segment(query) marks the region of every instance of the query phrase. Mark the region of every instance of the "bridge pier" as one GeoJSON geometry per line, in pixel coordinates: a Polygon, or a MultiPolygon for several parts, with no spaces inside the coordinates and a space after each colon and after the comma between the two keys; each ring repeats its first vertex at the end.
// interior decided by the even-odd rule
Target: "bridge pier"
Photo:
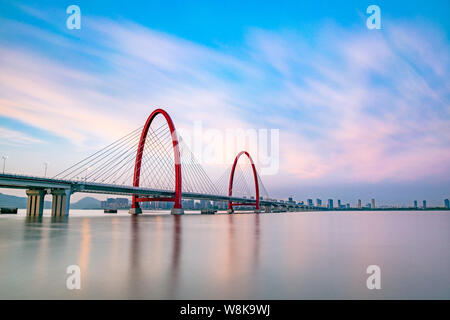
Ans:
{"type": "Polygon", "coordinates": [[[266,206],[264,206],[264,212],[267,213],[271,213],[272,211],[272,209],[270,205],[266,206]]]}
{"type": "Polygon", "coordinates": [[[142,209],[139,207],[132,208],[134,207],[130,208],[129,213],[130,214],[137,215],[142,214],[142,209]]]}
{"type": "Polygon", "coordinates": [[[67,189],[53,189],[51,190],[52,198],[52,206],[51,215],[54,216],[64,216],[69,215],[71,190],[67,189]]]}
{"type": "Polygon", "coordinates": [[[172,208],[171,210],[171,214],[174,215],[180,215],[184,214],[184,209],[180,208],[172,208]]]}
{"type": "Polygon", "coordinates": [[[29,216],[42,216],[43,214],[44,202],[44,198],[46,193],[46,189],[31,189],[26,191],[27,197],[28,195],[27,204],[27,210],[26,215],[29,216]]]}

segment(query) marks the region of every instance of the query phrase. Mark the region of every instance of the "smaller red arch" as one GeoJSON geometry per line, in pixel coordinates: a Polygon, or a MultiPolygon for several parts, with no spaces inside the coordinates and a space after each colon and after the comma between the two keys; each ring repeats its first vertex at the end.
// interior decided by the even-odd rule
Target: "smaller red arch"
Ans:
{"type": "MultiPolygon", "coordinates": [[[[182,204],[181,200],[182,194],[182,185],[181,164],[178,137],[172,120],[169,114],[164,109],[156,109],[149,115],[142,131],[138,147],[135,164],[133,182],[133,187],[139,187],[142,158],[146,139],[150,126],[155,117],[159,114],[163,115],[168,125],[171,134],[174,153],[175,169],[175,197],[172,199],[161,199],[165,201],[174,201],[174,209],[182,209],[182,204]]],[[[139,200],[142,199],[134,195],[132,201],[132,208],[139,208],[139,200]]]]}
{"type": "MultiPolygon", "coordinates": [[[[239,159],[242,155],[246,155],[249,160],[251,164],[254,177],[255,191],[256,202],[255,206],[257,211],[258,209],[259,211],[260,207],[259,186],[257,173],[255,165],[250,155],[247,151],[243,151],[239,152],[234,161],[231,172],[230,176],[229,185],[229,197],[233,196],[232,195],[233,183],[235,170],[237,163],[239,159]]],[[[228,205],[228,210],[231,212],[233,209],[233,204],[230,198],[228,205]]]]}

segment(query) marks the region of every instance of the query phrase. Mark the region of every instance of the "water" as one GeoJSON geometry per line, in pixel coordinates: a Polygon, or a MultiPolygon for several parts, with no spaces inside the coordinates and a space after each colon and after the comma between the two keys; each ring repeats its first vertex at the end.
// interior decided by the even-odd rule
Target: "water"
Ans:
{"type": "Polygon", "coordinates": [[[198,215],[173,216],[166,214],[150,214],[134,217],[122,212],[116,215],[106,215],[99,211],[72,211],[67,221],[53,221],[47,214],[40,220],[28,221],[25,216],[0,216],[0,298],[77,299],[81,298],[96,299],[124,298],[149,299],[378,299],[450,299],[450,212],[315,212],[272,214],[198,215]],[[66,267],[75,264],[81,267],[81,290],[67,290],[66,285],[66,267]],[[374,264],[381,267],[381,290],[368,290],[366,286],[366,267],[374,264]]]}

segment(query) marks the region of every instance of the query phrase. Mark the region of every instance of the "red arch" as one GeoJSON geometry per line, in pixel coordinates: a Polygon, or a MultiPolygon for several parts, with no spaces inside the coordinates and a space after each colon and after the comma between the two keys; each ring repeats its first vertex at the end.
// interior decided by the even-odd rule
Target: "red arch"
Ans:
{"type": "MultiPolygon", "coordinates": [[[[178,209],[182,208],[181,202],[182,190],[181,160],[179,148],[179,144],[176,132],[175,127],[170,116],[165,110],[161,109],[155,109],[148,118],[142,131],[137,152],[134,172],[133,183],[133,187],[139,187],[141,166],[143,152],[148,131],[152,122],[155,117],[159,114],[163,115],[169,127],[171,134],[174,153],[175,167],[175,197],[167,199],[168,198],[160,199],[166,201],[174,201],[174,208],[178,209]]],[[[132,208],[139,208],[139,200],[136,195],[133,195],[132,208]]]]}
{"type": "MultiPolygon", "coordinates": [[[[250,155],[247,151],[241,151],[236,157],[233,164],[230,176],[229,185],[229,197],[233,196],[232,195],[233,182],[235,170],[238,160],[241,156],[241,155],[245,154],[248,158],[251,163],[252,168],[254,177],[255,191],[256,200],[255,209],[257,210],[261,209],[260,208],[259,185],[257,175],[256,168],[254,163],[250,155]]],[[[233,205],[231,200],[229,200],[228,209],[232,210],[233,205]]]]}

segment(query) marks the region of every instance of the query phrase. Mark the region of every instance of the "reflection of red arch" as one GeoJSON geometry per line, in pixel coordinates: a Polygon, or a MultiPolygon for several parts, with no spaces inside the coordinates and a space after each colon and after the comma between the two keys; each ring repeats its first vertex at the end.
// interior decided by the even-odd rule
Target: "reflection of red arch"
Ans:
{"type": "MultiPolygon", "coordinates": [[[[238,160],[239,159],[241,155],[245,154],[248,158],[251,164],[253,172],[254,178],[255,189],[256,205],[255,203],[256,208],[254,209],[259,210],[260,208],[259,185],[258,182],[257,174],[255,165],[249,153],[245,151],[241,151],[236,157],[232,167],[229,183],[229,197],[233,196],[232,195],[233,182],[235,170],[238,160]]],[[[241,204],[233,204],[230,199],[229,201],[228,208],[231,212],[233,209],[233,205],[243,205],[241,204]]]]}
{"type": "Polygon", "coordinates": [[[178,139],[174,125],[168,113],[162,109],[155,109],[148,118],[142,131],[137,152],[134,172],[133,183],[133,187],[139,187],[141,165],[143,152],[148,131],[153,120],[158,114],[163,115],[169,127],[171,133],[174,152],[175,170],[175,198],[139,198],[135,195],[133,195],[132,208],[139,208],[139,202],[144,201],[174,201],[174,209],[181,209],[182,182],[181,169],[181,165],[178,139]]]}

